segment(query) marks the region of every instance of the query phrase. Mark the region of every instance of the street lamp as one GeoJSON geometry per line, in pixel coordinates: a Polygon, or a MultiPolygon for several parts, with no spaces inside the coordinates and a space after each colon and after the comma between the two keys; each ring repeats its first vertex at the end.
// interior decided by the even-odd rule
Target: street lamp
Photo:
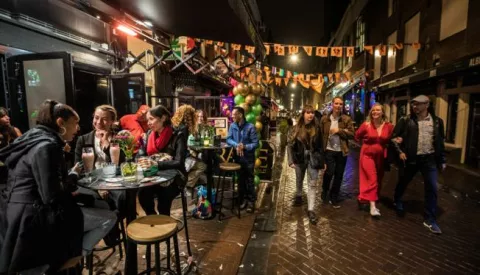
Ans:
{"type": "Polygon", "coordinates": [[[290,56],[290,61],[293,63],[297,63],[299,59],[297,54],[294,54],[290,56]]]}
{"type": "Polygon", "coordinates": [[[294,93],[292,93],[291,95],[292,99],[294,97],[294,93]]]}
{"type": "Polygon", "coordinates": [[[296,86],[296,83],[292,83],[291,86],[292,88],[296,88],[297,84],[296,86]]]}

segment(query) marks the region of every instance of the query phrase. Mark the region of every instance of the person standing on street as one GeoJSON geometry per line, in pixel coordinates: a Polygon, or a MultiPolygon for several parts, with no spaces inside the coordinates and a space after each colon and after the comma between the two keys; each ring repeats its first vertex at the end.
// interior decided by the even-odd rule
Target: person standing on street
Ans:
{"type": "Polygon", "coordinates": [[[362,124],[356,132],[355,139],[362,143],[359,162],[359,186],[360,192],[358,198],[359,205],[363,202],[370,202],[370,213],[372,217],[380,217],[380,212],[376,205],[384,173],[384,166],[386,155],[387,146],[390,142],[390,138],[393,131],[393,125],[387,121],[383,107],[380,103],[375,103],[371,109],[367,118],[367,121],[362,124]]]}
{"type": "Polygon", "coordinates": [[[323,116],[320,121],[320,125],[323,135],[323,145],[326,149],[325,156],[327,168],[324,174],[323,181],[321,198],[324,204],[327,200],[329,194],[329,203],[335,208],[341,208],[338,204],[338,198],[349,150],[348,145],[348,140],[354,138],[354,132],[353,121],[349,116],[342,114],[344,103],[343,99],[340,97],[335,97],[332,101],[332,112],[323,116]],[[333,177],[333,183],[330,189],[330,184],[333,177]]]}
{"type": "Polygon", "coordinates": [[[318,126],[318,122],[314,114],[314,108],[310,105],[306,105],[303,109],[297,125],[291,130],[288,140],[288,163],[290,167],[295,169],[296,177],[296,194],[294,206],[300,206],[302,203],[302,193],[303,181],[305,176],[305,172],[308,171],[308,190],[307,195],[309,223],[316,224],[318,220],[314,210],[319,169],[325,169],[323,144],[321,131],[318,126]]]}
{"type": "Polygon", "coordinates": [[[227,143],[234,148],[235,153],[234,158],[235,162],[241,165],[241,170],[239,174],[239,201],[244,205],[243,200],[246,199],[247,213],[253,213],[255,209],[256,194],[254,182],[255,151],[259,144],[259,140],[256,131],[255,126],[245,120],[245,112],[243,108],[239,107],[234,107],[232,113],[233,122],[230,126],[227,138],[227,143]]]}
{"type": "Polygon", "coordinates": [[[408,184],[410,183],[417,172],[421,171],[424,181],[425,202],[424,211],[424,226],[428,228],[432,233],[438,234],[442,233],[440,228],[436,222],[437,196],[437,170],[443,171],[446,167],[444,139],[444,127],[443,120],[435,115],[433,112],[429,112],[430,103],[428,97],[424,95],[419,95],[411,101],[412,110],[411,114],[400,119],[394,129],[392,137],[392,141],[399,155],[401,162],[399,166],[399,174],[398,183],[395,190],[394,201],[397,212],[400,216],[404,214],[404,206],[401,200],[408,184]]]}

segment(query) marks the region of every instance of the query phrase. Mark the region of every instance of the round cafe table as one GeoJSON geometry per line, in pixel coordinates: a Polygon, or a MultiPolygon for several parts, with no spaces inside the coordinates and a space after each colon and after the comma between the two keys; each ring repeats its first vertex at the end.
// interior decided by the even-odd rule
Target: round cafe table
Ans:
{"type": "MultiPolygon", "coordinates": [[[[215,160],[215,151],[231,147],[227,143],[222,143],[217,146],[213,145],[205,146],[196,145],[188,146],[190,150],[203,153],[202,160],[206,162],[207,168],[205,172],[207,177],[207,199],[212,203],[212,196],[213,174],[213,170],[216,163],[215,160]]],[[[215,210],[213,214],[215,216],[215,210]]]]}
{"type": "MultiPolygon", "coordinates": [[[[138,189],[152,186],[165,184],[173,180],[178,173],[176,170],[162,170],[157,173],[157,179],[153,182],[142,179],[135,182],[125,182],[121,180],[121,176],[115,176],[119,179],[116,183],[107,182],[108,179],[104,178],[102,169],[93,170],[91,177],[85,177],[79,180],[77,184],[82,187],[97,191],[100,190],[122,190],[126,191],[126,215],[127,225],[131,222],[136,219],[137,215],[136,208],[136,197],[138,189]]],[[[127,242],[125,269],[125,274],[138,274],[137,257],[137,245],[132,242],[127,242]]]]}

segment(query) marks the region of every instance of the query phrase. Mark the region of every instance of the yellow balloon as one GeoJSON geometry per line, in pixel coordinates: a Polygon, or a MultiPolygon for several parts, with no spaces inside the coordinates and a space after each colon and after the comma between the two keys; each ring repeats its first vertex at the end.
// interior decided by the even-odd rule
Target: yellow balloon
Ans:
{"type": "Polygon", "coordinates": [[[240,104],[239,106],[244,109],[245,113],[245,114],[249,113],[251,108],[249,104],[248,106],[248,104],[244,102],[245,103],[240,104]]]}
{"type": "Polygon", "coordinates": [[[260,167],[262,163],[260,159],[258,157],[255,162],[255,167],[258,168],[260,167]]]}
{"type": "Polygon", "coordinates": [[[234,87],[232,92],[235,97],[237,94],[239,94],[238,90],[237,86],[238,87],[237,85],[236,87],[234,87]]]}
{"type": "Polygon", "coordinates": [[[250,105],[254,105],[256,101],[256,96],[253,94],[248,94],[245,99],[246,100],[244,101],[250,105]]]}
{"type": "Polygon", "coordinates": [[[261,131],[263,127],[263,124],[261,122],[257,121],[255,124],[255,126],[257,130],[257,131],[261,131]]]}
{"type": "Polygon", "coordinates": [[[249,87],[245,84],[242,83],[237,86],[238,93],[239,93],[243,96],[247,96],[249,92],[249,87]]]}
{"type": "Polygon", "coordinates": [[[251,86],[251,90],[254,95],[260,95],[262,91],[262,86],[260,84],[256,83],[251,86]]]}

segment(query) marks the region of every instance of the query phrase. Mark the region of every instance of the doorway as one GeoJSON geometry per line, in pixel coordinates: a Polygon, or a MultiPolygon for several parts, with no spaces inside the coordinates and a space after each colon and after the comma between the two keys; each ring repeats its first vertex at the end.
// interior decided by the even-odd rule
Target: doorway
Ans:
{"type": "Polygon", "coordinates": [[[465,163],[472,168],[476,169],[480,168],[480,94],[472,94],[470,97],[470,115],[469,119],[470,123],[468,128],[467,151],[465,163]]]}

